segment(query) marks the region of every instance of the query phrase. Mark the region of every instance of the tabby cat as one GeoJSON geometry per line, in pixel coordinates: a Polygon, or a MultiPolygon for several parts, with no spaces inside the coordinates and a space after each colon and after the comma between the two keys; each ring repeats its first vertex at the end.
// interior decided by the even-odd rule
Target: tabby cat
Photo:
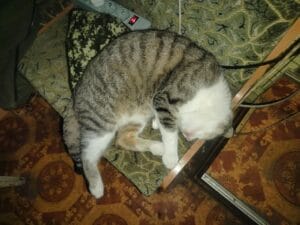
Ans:
{"type": "Polygon", "coordinates": [[[175,33],[164,31],[149,30],[128,33],[113,41],[89,63],[83,77],[76,88],[73,101],[69,105],[69,113],[64,122],[64,138],[70,152],[78,167],[82,166],[89,185],[89,190],[96,198],[100,198],[104,193],[104,186],[96,164],[116,135],[116,143],[124,149],[138,151],[149,151],[156,155],[160,155],[165,166],[170,169],[174,167],[178,161],[177,147],[178,143],[178,132],[182,132],[185,138],[190,141],[197,139],[207,140],[226,133],[232,132],[231,123],[232,118],[231,103],[231,94],[220,67],[212,54],[199,47],[190,40],[175,33]],[[146,140],[139,136],[146,124],[153,119],[153,128],[159,129],[163,141],[146,140]]]}

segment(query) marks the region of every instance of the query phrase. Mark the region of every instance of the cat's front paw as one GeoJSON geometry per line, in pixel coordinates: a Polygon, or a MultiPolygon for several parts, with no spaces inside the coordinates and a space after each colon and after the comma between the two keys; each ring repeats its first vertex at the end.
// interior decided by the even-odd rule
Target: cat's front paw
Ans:
{"type": "Polygon", "coordinates": [[[91,194],[97,199],[101,198],[104,194],[104,186],[102,182],[97,182],[91,185],[89,185],[89,189],[91,194]]]}
{"type": "Polygon", "coordinates": [[[170,155],[164,154],[162,158],[163,164],[167,167],[165,168],[172,169],[177,165],[178,161],[178,156],[174,155],[170,155]]]}
{"type": "Polygon", "coordinates": [[[165,151],[164,146],[162,142],[156,141],[154,143],[154,140],[150,147],[150,150],[153,155],[161,156],[163,155],[165,151]]]}
{"type": "Polygon", "coordinates": [[[159,126],[158,122],[156,118],[153,118],[152,123],[152,128],[156,130],[160,127],[159,126]]]}

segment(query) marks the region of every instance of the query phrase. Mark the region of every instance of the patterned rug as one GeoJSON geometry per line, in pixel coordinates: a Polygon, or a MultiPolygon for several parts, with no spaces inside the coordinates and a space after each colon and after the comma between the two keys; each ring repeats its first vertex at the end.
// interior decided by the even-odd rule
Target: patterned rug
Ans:
{"type": "MultiPolygon", "coordinates": [[[[24,186],[13,188],[1,188],[0,193],[0,225],[38,224],[53,225],[113,225],[208,225],[212,224],[227,225],[242,224],[225,209],[201,190],[198,186],[186,178],[168,192],[155,193],[148,198],[143,195],[120,173],[109,163],[104,160],[99,164],[104,178],[106,195],[100,200],[96,201],[87,191],[86,186],[82,178],[74,173],[72,161],[66,153],[61,136],[61,120],[57,113],[41,98],[36,96],[24,107],[16,110],[8,111],[0,110],[0,175],[7,175],[24,176],[27,182],[24,186]]],[[[209,173],[216,179],[241,199],[252,206],[272,224],[300,224],[299,191],[299,149],[300,143],[299,114],[293,114],[299,112],[300,106],[300,98],[299,94],[282,105],[256,110],[240,132],[245,133],[232,138],[211,167],[209,173]],[[288,120],[282,119],[290,116],[288,120]]],[[[262,97],[262,101],[280,98],[300,87],[284,78],[262,97]]]]}
{"type": "Polygon", "coordinates": [[[105,196],[100,200],[96,201],[88,192],[82,177],[74,173],[72,161],[66,153],[61,136],[61,120],[57,113],[40,97],[35,96],[25,107],[11,111],[0,110],[0,175],[6,175],[25,176],[27,183],[21,187],[0,189],[0,225],[19,225],[24,224],[33,225],[209,225],[213,224],[226,225],[241,224],[228,211],[202,191],[199,187],[186,178],[168,192],[156,193],[147,198],[143,195],[120,173],[109,163],[104,160],[100,163],[105,185],[105,196]]]}

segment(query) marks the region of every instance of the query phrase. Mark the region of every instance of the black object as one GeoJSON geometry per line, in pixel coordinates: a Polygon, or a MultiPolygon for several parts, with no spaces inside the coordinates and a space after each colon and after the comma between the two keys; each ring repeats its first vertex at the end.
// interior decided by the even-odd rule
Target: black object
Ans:
{"type": "Polygon", "coordinates": [[[15,108],[20,104],[24,103],[32,92],[32,88],[26,79],[17,72],[17,66],[20,59],[22,57],[33,41],[37,32],[37,21],[35,21],[36,16],[35,5],[35,0],[12,0],[8,1],[0,0],[0,50],[1,48],[0,57],[0,107],[7,109],[15,108]],[[18,94],[22,91],[22,95],[18,94]]]}

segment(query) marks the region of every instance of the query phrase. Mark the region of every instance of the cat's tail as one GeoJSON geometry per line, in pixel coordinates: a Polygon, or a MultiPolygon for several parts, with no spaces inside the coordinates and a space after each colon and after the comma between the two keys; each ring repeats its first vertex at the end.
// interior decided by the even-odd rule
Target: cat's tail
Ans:
{"type": "Polygon", "coordinates": [[[75,165],[75,171],[80,174],[83,174],[83,169],[81,157],[80,144],[80,128],[75,112],[73,108],[73,104],[72,99],[67,106],[63,114],[63,138],[66,145],[69,153],[73,160],[75,165]]]}

